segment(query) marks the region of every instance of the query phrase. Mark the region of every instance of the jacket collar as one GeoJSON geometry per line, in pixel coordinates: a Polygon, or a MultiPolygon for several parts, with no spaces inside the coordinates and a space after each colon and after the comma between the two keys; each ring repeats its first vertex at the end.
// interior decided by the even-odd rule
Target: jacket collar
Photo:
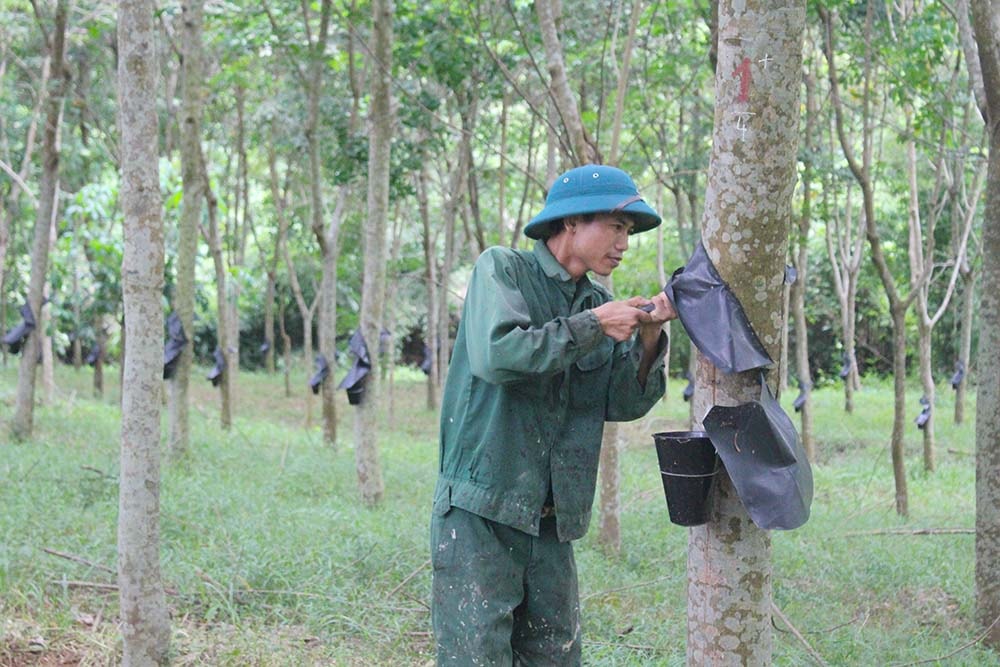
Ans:
{"type": "Polygon", "coordinates": [[[591,293],[594,289],[588,275],[584,275],[579,281],[574,281],[570,275],[549,250],[544,239],[535,240],[534,253],[543,272],[558,285],[559,289],[572,301],[591,293]]]}

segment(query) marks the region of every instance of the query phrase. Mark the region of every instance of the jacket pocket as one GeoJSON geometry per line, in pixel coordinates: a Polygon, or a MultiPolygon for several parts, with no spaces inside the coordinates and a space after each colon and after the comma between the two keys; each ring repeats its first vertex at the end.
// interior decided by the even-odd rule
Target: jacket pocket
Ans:
{"type": "Polygon", "coordinates": [[[596,349],[576,361],[571,370],[569,379],[570,402],[572,406],[593,408],[606,402],[614,344],[612,339],[606,337],[596,349]]]}
{"type": "Polygon", "coordinates": [[[430,528],[430,541],[432,569],[437,570],[447,568],[454,562],[457,543],[455,530],[450,524],[452,506],[450,501],[451,491],[450,485],[438,490],[433,504],[430,528]]]}

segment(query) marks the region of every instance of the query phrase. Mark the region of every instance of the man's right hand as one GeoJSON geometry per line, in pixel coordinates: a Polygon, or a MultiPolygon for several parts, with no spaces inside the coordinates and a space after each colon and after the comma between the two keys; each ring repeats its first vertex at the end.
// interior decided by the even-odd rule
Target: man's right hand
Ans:
{"type": "Polygon", "coordinates": [[[604,334],[619,342],[627,341],[640,324],[651,321],[651,315],[643,311],[640,307],[649,303],[648,299],[638,296],[622,301],[611,301],[594,308],[593,312],[597,317],[604,334]]]}

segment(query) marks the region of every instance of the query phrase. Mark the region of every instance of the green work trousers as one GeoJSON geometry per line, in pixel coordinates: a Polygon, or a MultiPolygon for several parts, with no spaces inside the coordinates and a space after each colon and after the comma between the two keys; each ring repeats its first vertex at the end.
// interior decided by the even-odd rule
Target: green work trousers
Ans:
{"type": "Polygon", "coordinates": [[[445,514],[433,514],[431,525],[433,580],[432,618],[439,667],[480,665],[579,666],[581,659],[578,584],[572,545],[557,539],[555,517],[542,518],[538,537],[452,506],[445,514]]]}

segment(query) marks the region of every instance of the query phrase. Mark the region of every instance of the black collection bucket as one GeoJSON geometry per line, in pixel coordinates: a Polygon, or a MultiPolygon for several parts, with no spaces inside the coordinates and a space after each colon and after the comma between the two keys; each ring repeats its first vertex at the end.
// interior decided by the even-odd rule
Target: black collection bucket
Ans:
{"type": "Polygon", "coordinates": [[[718,458],[714,447],[706,432],[701,431],[678,431],[653,434],[670,519],[672,523],[683,526],[696,526],[706,523],[708,518],[708,498],[713,479],[719,468],[718,458]]]}

